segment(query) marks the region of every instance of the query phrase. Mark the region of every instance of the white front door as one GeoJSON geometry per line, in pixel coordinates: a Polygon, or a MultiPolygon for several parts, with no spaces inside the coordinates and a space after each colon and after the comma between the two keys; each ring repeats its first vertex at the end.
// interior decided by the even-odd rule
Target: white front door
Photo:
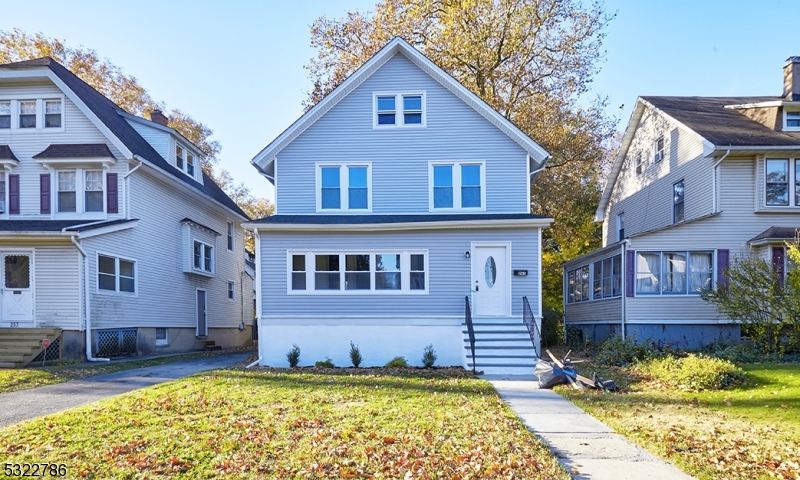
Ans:
{"type": "Polygon", "coordinates": [[[511,314],[510,303],[510,264],[507,245],[473,245],[472,252],[472,265],[473,315],[480,316],[507,316],[511,314]]]}
{"type": "Polygon", "coordinates": [[[32,255],[28,253],[3,253],[2,258],[2,288],[0,286],[2,306],[2,326],[19,327],[33,327],[32,255]]]}

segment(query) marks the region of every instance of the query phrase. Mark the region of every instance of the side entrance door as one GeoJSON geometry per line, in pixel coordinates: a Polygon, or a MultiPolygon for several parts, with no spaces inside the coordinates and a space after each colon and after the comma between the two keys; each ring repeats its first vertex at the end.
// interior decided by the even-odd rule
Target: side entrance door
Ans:
{"type": "Polygon", "coordinates": [[[199,289],[197,290],[196,305],[197,323],[196,336],[203,337],[207,336],[207,297],[206,299],[207,291],[199,289]]]}
{"type": "Polygon", "coordinates": [[[501,244],[472,244],[472,301],[473,315],[480,316],[511,316],[510,271],[509,246],[501,244]]]}
{"type": "Polygon", "coordinates": [[[32,259],[31,253],[2,253],[2,285],[0,297],[2,304],[2,326],[21,327],[34,327],[33,304],[32,259]]]}

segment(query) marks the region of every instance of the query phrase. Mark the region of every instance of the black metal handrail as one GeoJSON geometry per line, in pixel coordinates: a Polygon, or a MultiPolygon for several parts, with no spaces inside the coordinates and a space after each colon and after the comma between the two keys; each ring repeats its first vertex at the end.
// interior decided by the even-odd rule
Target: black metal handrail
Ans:
{"type": "Polygon", "coordinates": [[[465,296],[465,321],[467,328],[470,346],[472,357],[472,369],[474,374],[476,371],[475,344],[475,337],[473,325],[471,315],[470,300],[469,296],[465,296]]]}
{"type": "Polygon", "coordinates": [[[541,333],[531,308],[528,300],[526,296],[522,296],[523,306],[523,320],[528,330],[537,357],[540,357],[541,339],[541,333]]]}

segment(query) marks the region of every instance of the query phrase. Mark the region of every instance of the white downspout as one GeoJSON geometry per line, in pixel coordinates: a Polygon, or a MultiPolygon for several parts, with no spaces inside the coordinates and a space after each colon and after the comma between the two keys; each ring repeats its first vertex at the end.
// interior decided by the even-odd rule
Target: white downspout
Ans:
{"type": "Polygon", "coordinates": [[[125,195],[124,210],[123,214],[124,218],[130,218],[130,183],[129,176],[143,165],[143,161],[138,155],[134,155],[134,159],[139,161],[139,164],[129,171],[122,177],[125,182],[125,195]]]}
{"type": "Polygon", "coordinates": [[[84,268],[84,294],[85,292],[84,305],[85,328],[86,338],[86,353],[87,361],[94,362],[107,362],[111,359],[105,358],[98,358],[92,357],[91,350],[90,308],[89,281],[89,271],[87,258],[87,254],[76,240],[76,236],[70,236],[71,241],[82,255],[84,268]]]}
{"type": "Polygon", "coordinates": [[[255,239],[255,267],[256,311],[256,317],[258,321],[258,336],[259,340],[258,353],[258,359],[246,367],[248,369],[262,362],[262,348],[264,336],[263,337],[262,311],[263,305],[261,287],[261,266],[259,261],[261,256],[260,251],[260,237],[257,226],[253,231],[255,239]]]}
{"type": "Polygon", "coordinates": [[[713,213],[718,213],[717,196],[718,196],[717,179],[717,168],[720,163],[729,155],[731,150],[730,151],[730,147],[725,154],[716,162],[714,164],[712,168],[712,175],[713,209],[713,213]]]}
{"type": "Polygon", "coordinates": [[[621,272],[621,316],[621,337],[624,341],[626,337],[627,305],[627,287],[626,283],[627,273],[627,264],[626,252],[627,248],[630,243],[630,239],[624,239],[621,246],[621,261],[622,265],[621,272]]]}

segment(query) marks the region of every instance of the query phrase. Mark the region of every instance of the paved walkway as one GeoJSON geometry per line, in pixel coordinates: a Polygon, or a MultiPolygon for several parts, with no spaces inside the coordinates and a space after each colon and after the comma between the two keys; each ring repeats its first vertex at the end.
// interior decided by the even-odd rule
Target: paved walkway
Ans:
{"type": "Polygon", "coordinates": [[[51,414],[142,388],[173,380],[204,371],[228,367],[244,361],[255,352],[246,351],[201,358],[123,371],[24,390],[0,394],[0,427],[51,414]]]}
{"type": "Polygon", "coordinates": [[[630,442],[607,426],[589,415],[569,401],[552,391],[538,388],[538,382],[534,376],[498,376],[486,375],[482,377],[491,383],[503,399],[533,433],[548,445],[558,458],[560,464],[577,480],[688,480],[693,478],[630,442]]]}

